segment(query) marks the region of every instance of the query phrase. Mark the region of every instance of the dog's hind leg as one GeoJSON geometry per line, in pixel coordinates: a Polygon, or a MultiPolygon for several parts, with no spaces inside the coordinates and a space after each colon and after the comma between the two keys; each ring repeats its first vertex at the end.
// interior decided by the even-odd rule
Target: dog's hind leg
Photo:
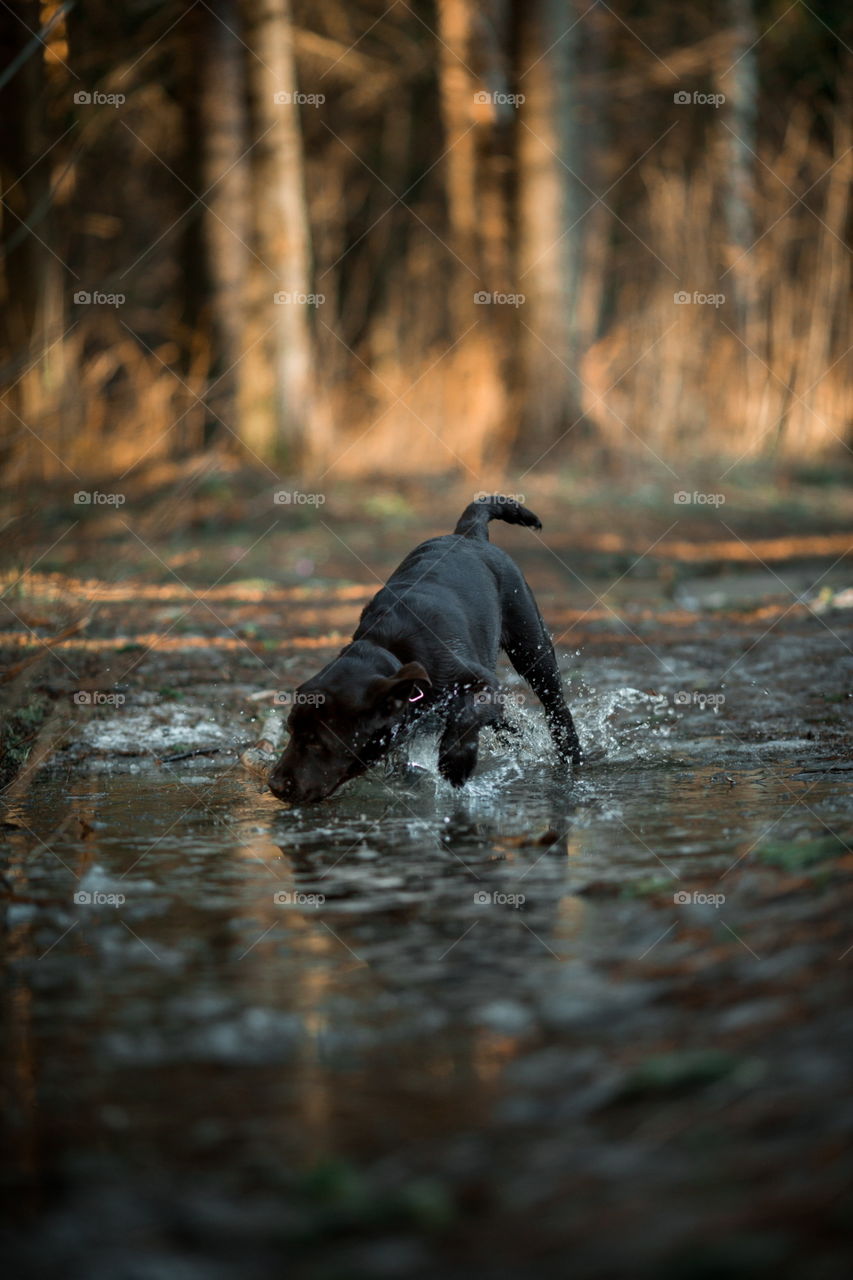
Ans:
{"type": "Polygon", "coordinates": [[[562,683],[552,642],[530,588],[519,571],[515,589],[504,599],[502,646],[516,672],[526,680],[542,704],[553,740],[561,756],[578,766],[582,758],[580,745],[572,717],[564,697],[562,683]]]}

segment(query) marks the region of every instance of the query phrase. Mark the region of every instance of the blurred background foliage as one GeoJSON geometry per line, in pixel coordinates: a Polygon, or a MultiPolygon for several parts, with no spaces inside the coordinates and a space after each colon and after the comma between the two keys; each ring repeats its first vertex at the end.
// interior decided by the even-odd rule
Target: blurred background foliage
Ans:
{"type": "Polygon", "coordinates": [[[10,480],[124,473],[218,448],[246,460],[343,476],[474,471],[515,461],[552,467],[562,459],[790,458],[829,461],[851,444],[849,347],[852,13],[845,0],[714,0],[702,5],[673,0],[321,0],[20,1],[0,7],[0,90],[2,459],[10,480]]]}

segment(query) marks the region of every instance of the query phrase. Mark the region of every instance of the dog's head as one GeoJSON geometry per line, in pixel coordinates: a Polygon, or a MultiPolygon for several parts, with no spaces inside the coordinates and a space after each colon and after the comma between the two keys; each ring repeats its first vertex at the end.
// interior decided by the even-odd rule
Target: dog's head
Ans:
{"type": "Polygon", "coordinates": [[[323,680],[322,675],[301,686],[295,693],[293,708],[288,719],[289,743],[269,775],[268,784],[276,798],[295,804],[315,802],[327,798],[344,782],[362,774],[386,754],[411,711],[410,704],[420,702],[431,683],[426,671],[419,663],[410,662],[390,676],[375,675],[363,681],[349,679],[323,680]]]}

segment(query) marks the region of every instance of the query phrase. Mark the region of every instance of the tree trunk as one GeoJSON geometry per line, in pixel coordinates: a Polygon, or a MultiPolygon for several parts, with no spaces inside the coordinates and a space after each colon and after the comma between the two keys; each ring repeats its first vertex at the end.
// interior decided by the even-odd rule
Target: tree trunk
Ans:
{"type": "Polygon", "coordinates": [[[563,0],[529,0],[520,16],[520,90],[526,98],[520,109],[518,149],[519,287],[527,299],[521,315],[525,400],[525,443],[534,453],[543,451],[579,417],[577,315],[577,294],[580,227],[576,224],[583,211],[579,182],[572,174],[581,172],[581,147],[573,112],[576,32],[566,30],[577,15],[563,0]]]}
{"type": "MultiPolygon", "coordinates": [[[[585,92],[576,95],[579,125],[583,132],[583,160],[586,166],[580,175],[592,191],[602,194],[609,186],[606,158],[611,154],[613,140],[609,135],[607,56],[610,13],[597,7],[581,24],[582,51],[580,57],[587,86],[585,92]]],[[[576,348],[582,358],[599,338],[605,301],[613,216],[602,202],[593,206],[571,234],[575,239],[574,290],[575,303],[573,313],[576,329],[576,348]]],[[[588,191],[579,195],[580,212],[587,202],[594,203],[588,191]]]]}
{"type": "Polygon", "coordinates": [[[460,344],[453,352],[450,367],[456,388],[456,414],[465,425],[464,442],[453,445],[459,457],[473,474],[479,472],[487,453],[497,472],[505,458],[513,425],[509,420],[507,382],[513,318],[511,307],[478,300],[515,291],[508,275],[508,231],[505,175],[502,171],[497,124],[507,109],[494,104],[494,95],[506,89],[500,45],[505,23],[503,0],[490,0],[478,7],[469,0],[438,0],[439,68],[444,145],[444,164],[451,256],[448,307],[450,336],[460,344]]]}
{"type": "Polygon", "coordinates": [[[249,151],[243,45],[240,39],[240,15],[237,0],[216,0],[203,14],[205,34],[201,92],[201,180],[204,191],[204,214],[207,281],[215,353],[211,365],[213,386],[207,400],[212,412],[232,431],[240,435],[237,412],[246,375],[242,362],[246,321],[246,284],[249,262],[250,208],[249,151]]]}
{"type": "Polygon", "coordinates": [[[446,195],[453,248],[461,262],[454,273],[458,282],[465,289],[465,299],[472,308],[474,293],[483,286],[478,237],[475,129],[473,115],[475,84],[469,72],[470,44],[472,13],[469,0],[438,0],[439,32],[439,66],[442,114],[445,136],[446,195]]]}
{"type": "MultiPolygon", "coordinates": [[[[43,47],[37,45],[10,76],[0,95],[0,112],[8,127],[0,159],[0,194],[2,198],[2,281],[3,347],[18,353],[20,359],[9,380],[15,386],[11,401],[20,420],[10,430],[15,435],[20,427],[31,461],[24,466],[35,473],[69,475],[61,465],[60,410],[64,384],[65,351],[62,339],[65,331],[64,270],[58,256],[52,251],[51,164],[44,156],[49,146],[44,117],[46,94],[43,47]]],[[[3,66],[8,68],[15,57],[23,54],[41,25],[40,6],[33,0],[24,0],[17,15],[4,14],[2,34],[3,66]]]]}
{"type": "Polygon", "coordinates": [[[723,125],[721,153],[723,205],[730,273],[728,278],[733,296],[733,310],[745,341],[751,347],[754,340],[755,283],[750,252],[756,238],[754,226],[754,169],[757,145],[758,77],[755,47],[759,38],[750,0],[728,0],[732,36],[730,48],[725,55],[730,63],[717,82],[726,99],[720,118],[723,125]]]}
{"type": "Polygon", "coordinates": [[[249,58],[254,123],[255,219],[249,279],[250,298],[240,406],[240,435],[249,449],[265,459],[280,454],[291,460],[321,447],[315,398],[313,336],[310,304],[312,267],[299,106],[294,99],[297,92],[290,0],[249,0],[245,7],[247,18],[246,44],[258,54],[249,58]]]}

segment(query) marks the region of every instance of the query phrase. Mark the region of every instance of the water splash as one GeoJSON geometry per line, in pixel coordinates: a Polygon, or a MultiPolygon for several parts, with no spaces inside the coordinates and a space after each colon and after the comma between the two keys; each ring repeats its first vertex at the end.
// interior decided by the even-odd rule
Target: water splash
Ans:
{"type": "MultiPolygon", "coordinates": [[[[572,709],[586,761],[655,760],[665,753],[665,744],[678,717],[664,695],[647,693],[628,685],[610,690],[585,689],[572,699],[572,709]]],[[[518,781],[531,766],[555,760],[554,744],[542,709],[536,704],[509,703],[504,710],[509,732],[485,728],[480,735],[480,751],[476,773],[467,785],[485,796],[518,781]]],[[[411,782],[431,780],[440,790],[452,790],[438,774],[438,733],[428,733],[415,738],[408,744],[407,761],[401,775],[411,782]]]]}

